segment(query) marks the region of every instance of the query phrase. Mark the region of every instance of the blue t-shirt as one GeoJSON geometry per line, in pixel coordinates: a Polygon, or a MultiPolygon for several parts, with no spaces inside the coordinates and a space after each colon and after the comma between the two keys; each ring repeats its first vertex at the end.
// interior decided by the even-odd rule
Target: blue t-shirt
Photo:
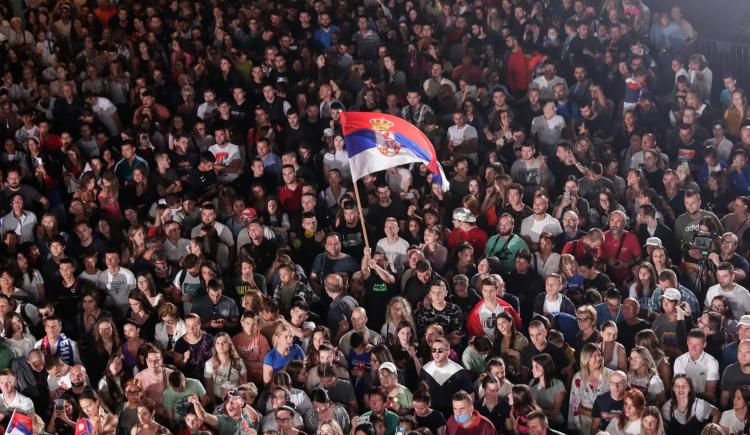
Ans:
{"type": "Polygon", "coordinates": [[[274,348],[269,351],[264,358],[263,364],[271,366],[274,374],[282,370],[290,360],[304,360],[304,353],[301,347],[295,344],[290,350],[286,357],[282,355],[274,348]]]}

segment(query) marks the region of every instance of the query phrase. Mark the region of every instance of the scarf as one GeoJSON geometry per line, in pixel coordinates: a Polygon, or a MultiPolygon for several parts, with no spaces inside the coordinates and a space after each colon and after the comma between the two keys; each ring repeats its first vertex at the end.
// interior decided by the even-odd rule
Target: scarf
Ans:
{"type": "Polygon", "coordinates": [[[69,365],[73,365],[75,364],[71,340],[62,332],[58,337],[56,349],[54,353],[51,352],[51,348],[48,336],[45,335],[41,342],[41,349],[45,355],[50,356],[54,354],[59,355],[64,362],[69,365]]]}

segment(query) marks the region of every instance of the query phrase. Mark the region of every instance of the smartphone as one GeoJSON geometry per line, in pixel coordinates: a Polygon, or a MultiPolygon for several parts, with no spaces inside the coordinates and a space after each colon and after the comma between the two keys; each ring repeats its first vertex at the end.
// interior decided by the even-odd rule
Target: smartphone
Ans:
{"type": "Polygon", "coordinates": [[[64,408],[64,404],[63,399],[59,398],[57,399],[55,399],[54,406],[55,411],[62,411],[64,408]]]}
{"type": "Polygon", "coordinates": [[[570,199],[570,192],[565,191],[563,194],[563,198],[566,199],[570,199]]]}

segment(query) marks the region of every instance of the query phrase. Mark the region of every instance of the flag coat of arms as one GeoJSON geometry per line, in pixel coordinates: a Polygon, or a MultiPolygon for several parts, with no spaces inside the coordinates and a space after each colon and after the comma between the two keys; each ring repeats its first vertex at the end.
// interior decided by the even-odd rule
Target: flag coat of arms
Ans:
{"type": "Polygon", "coordinates": [[[6,435],[31,435],[33,432],[33,419],[31,416],[15,411],[14,411],[11,418],[7,428],[5,432],[6,435]]]}
{"type": "Polygon", "coordinates": [[[448,190],[448,181],[438,160],[434,147],[426,136],[417,127],[402,119],[389,114],[362,112],[341,112],[341,123],[350,163],[352,178],[357,180],[368,174],[408,163],[423,163],[433,175],[433,181],[442,186],[443,190],[448,190]]]}

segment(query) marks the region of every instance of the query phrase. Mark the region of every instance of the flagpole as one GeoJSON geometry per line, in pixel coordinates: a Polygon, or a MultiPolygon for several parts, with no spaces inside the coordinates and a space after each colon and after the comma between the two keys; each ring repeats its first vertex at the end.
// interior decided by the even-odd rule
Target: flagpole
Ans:
{"type": "Polygon", "coordinates": [[[369,241],[366,226],[364,221],[365,217],[363,209],[361,203],[358,187],[358,180],[354,180],[353,184],[355,195],[357,205],[364,239],[365,243],[365,247],[369,248],[369,241]]]}

